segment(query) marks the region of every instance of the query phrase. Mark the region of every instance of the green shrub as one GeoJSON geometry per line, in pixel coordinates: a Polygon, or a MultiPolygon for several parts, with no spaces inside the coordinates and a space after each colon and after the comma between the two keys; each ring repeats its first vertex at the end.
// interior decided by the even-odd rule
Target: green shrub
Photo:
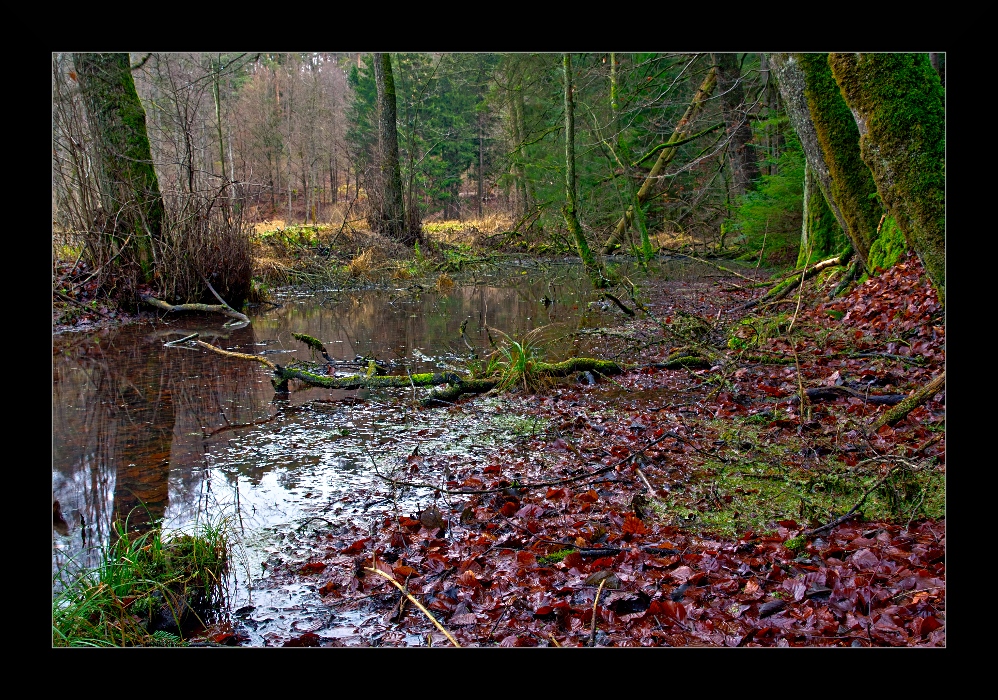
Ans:
{"type": "Polygon", "coordinates": [[[745,251],[742,257],[746,259],[757,259],[761,252],[764,260],[770,264],[791,264],[796,260],[800,239],[803,214],[803,190],[805,159],[800,143],[789,129],[787,133],[787,147],[778,159],[776,174],[762,176],[756,188],[740,197],[731,219],[724,224],[726,231],[735,234],[734,241],[745,251]]]}

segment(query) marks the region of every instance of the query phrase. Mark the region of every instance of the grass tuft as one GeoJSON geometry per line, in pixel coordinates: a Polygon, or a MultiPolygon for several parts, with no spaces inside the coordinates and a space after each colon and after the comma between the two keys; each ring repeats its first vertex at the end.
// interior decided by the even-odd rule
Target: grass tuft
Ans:
{"type": "Polygon", "coordinates": [[[100,563],[95,569],[73,570],[71,564],[58,572],[56,586],[59,591],[53,598],[53,645],[59,647],[108,647],[161,646],[165,635],[182,640],[190,630],[204,624],[205,617],[218,610],[224,601],[224,584],[229,562],[229,541],[227,520],[216,523],[201,523],[191,532],[164,534],[161,529],[154,529],[138,536],[128,536],[127,523],[116,523],[114,533],[102,550],[100,563]]]}

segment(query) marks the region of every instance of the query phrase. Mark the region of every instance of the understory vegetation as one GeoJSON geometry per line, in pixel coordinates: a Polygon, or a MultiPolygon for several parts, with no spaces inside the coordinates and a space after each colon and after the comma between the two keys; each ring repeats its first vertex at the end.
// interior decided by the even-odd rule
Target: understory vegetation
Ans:
{"type": "Polygon", "coordinates": [[[102,549],[100,562],[95,569],[78,569],[70,565],[60,571],[56,582],[58,590],[53,599],[53,646],[77,647],[182,646],[194,631],[199,631],[214,620],[223,607],[230,556],[228,523],[221,521],[214,524],[202,524],[189,532],[165,534],[157,527],[140,534],[129,534],[127,523],[118,523],[116,531],[102,549]]]}

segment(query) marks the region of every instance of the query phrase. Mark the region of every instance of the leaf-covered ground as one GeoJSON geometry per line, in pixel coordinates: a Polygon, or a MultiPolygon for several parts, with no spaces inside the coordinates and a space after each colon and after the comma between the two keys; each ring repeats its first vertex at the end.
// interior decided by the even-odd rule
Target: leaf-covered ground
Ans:
{"type": "MultiPolygon", "coordinates": [[[[425,508],[415,513],[386,508],[373,527],[357,524],[324,533],[308,562],[269,572],[275,582],[309,582],[334,614],[364,612],[367,622],[345,641],[310,632],[274,643],[292,646],[451,644],[449,637],[376,569],[402,585],[460,646],[945,646],[945,390],[892,427],[873,428],[890,406],[870,397],[907,394],[944,370],[944,313],[916,258],[911,257],[832,302],[823,296],[834,285],[805,286],[805,293],[747,314],[742,305],[763,292],[734,277],[667,283],[645,293],[646,316],[606,332],[601,350],[630,369],[615,378],[582,378],[502,398],[502,410],[520,422],[519,436],[487,456],[447,457],[414,453],[403,463],[382,466],[385,494],[425,494],[425,508]],[[713,351],[712,367],[665,369],[662,363],[681,345],[713,351]]],[[[481,398],[469,398],[446,410],[460,412],[481,398]]]]}

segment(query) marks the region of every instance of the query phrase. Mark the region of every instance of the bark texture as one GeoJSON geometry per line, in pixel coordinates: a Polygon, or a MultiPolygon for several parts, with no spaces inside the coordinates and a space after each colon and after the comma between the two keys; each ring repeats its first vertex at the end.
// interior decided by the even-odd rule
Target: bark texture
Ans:
{"type": "Polygon", "coordinates": [[[866,264],[870,248],[876,237],[881,210],[873,195],[878,191],[873,178],[860,153],[859,132],[854,118],[838,90],[824,54],[768,54],[789,117],[800,140],[807,160],[830,209],[852,244],[860,260],[866,264]]]}
{"type": "Polygon", "coordinates": [[[373,62],[377,94],[379,134],[379,185],[375,204],[374,227],[376,231],[392,239],[408,244],[418,241],[418,235],[407,226],[402,194],[402,184],[398,150],[396,94],[389,53],[375,53],[373,62]]]}
{"type": "MultiPolygon", "coordinates": [[[[146,116],[134,86],[128,53],[75,53],[73,62],[97,152],[97,169],[102,207],[107,220],[114,223],[108,234],[114,238],[112,249],[121,249],[130,238],[143,282],[152,282],[156,245],[161,237],[165,213],[163,201],[153,164],[146,126],[146,116]]],[[[122,253],[124,260],[130,260],[131,255],[122,253]]]]}
{"type": "Polygon", "coordinates": [[[908,244],[918,255],[943,302],[945,297],[945,122],[944,89],[926,54],[904,53],[836,53],[828,56],[831,69],[858,127],[862,157],[872,172],[880,196],[894,217],[908,244]]]}
{"type": "Polygon", "coordinates": [[[744,99],[744,91],[737,54],[731,53],[716,53],[711,55],[717,72],[717,85],[726,127],[730,140],[728,148],[733,173],[732,184],[732,195],[739,196],[752,189],[759,175],[759,171],[755,149],[752,143],[752,131],[744,99]]]}

